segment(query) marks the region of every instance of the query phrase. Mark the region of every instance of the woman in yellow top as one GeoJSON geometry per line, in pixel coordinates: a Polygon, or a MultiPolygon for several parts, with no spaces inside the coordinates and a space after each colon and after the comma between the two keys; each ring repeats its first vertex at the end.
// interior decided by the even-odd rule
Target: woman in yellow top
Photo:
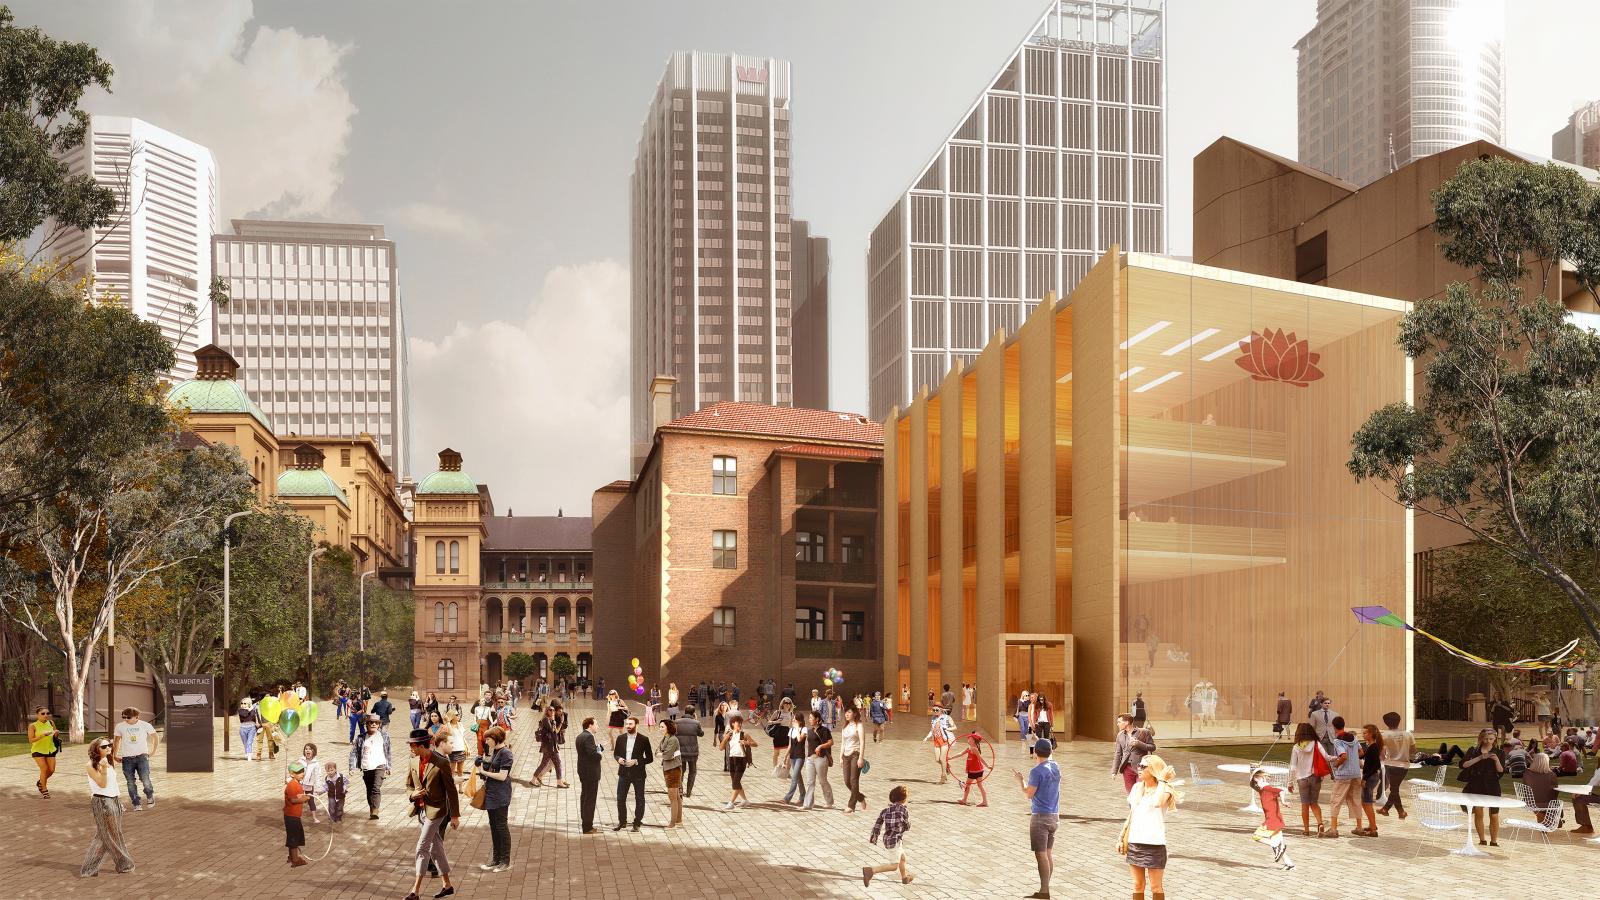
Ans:
{"type": "Polygon", "coordinates": [[[32,757],[40,773],[36,785],[41,795],[47,799],[51,797],[48,788],[49,778],[54,774],[56,767],[57,748],[55,744],[57,729],[47,707],[40,706],[36,710],[36,720],[29,723],[28,736],[32,757]]]}

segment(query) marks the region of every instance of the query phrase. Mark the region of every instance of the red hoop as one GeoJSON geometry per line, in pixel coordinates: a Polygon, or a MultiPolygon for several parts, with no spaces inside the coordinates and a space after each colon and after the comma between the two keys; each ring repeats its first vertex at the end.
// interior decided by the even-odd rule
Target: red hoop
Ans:
{"type": "MultiPolygon", "coordinates": [[[[965,744],[970,738],[976,738],[979,744],[980,760],[982,760],[985,748],[988,754],[984,774],[978,779],[980,783],[986,780],[996,768],[996,756],[994,744],[978,732],[968,732],[946,746],[953,746],[957,743],[965,744]]],[[[967,780],[964,762],[959,773],[950,765],[957,759],[963,759],[973,752],[971,747],[967,747],[958,755],[947,755],[945,761],[945,770],[947,774],[954,776],[959,783],[964,785],[967,780]]]]}

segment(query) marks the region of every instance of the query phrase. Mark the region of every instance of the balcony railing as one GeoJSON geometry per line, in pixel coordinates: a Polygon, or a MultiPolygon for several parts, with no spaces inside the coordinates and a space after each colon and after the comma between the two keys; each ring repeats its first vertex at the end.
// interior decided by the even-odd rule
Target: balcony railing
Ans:
{"type": "Polygon", "coordinates": [[[853,563],[795,561],[795,576],[797,580],[819,582],[873,583],[876,579],[876,569],[871,563],[853,563]]]}
{"type": "Polygon", "coordinates": [[[486,643],[500,643],[502,638],[501,632],[486,632],[483,637],[486,643]]]}
{"type": "Polygon", "coordinates": [[[806,487],[797,487],[795,491],[796,504],[802,506],[826,506],[857,509],[877,509],[877,498],[875,492],[846,488],[806,487]]]}
{"type": "Polygon", "coordinates": [[[591,632],[580,632],[578,635],[578,641],[585,644],[592,643],[593,637],[591,632]]]}
{"type": "Polygon", "coordinates": [[[533,581],[485,582],[481,585],[484,590],[497,591],[545,591],[560,592],[593,591],[593,580],[581,581],[547,581],[543,582],[533,581]]]}
{"type": "Polygon", "coordinates": [[[798,658],[821,659],[869,659],[869,644],[865,641],[848,641],[802,640],[796,639],[795,644],[795,654],[798,658]]]}
{"type": "Polygon", "coordinates": [[[526,635],[521,632],[511,632],[507,634],[509,642],[516,643],[521,643],[525,641],[526,635]]]}

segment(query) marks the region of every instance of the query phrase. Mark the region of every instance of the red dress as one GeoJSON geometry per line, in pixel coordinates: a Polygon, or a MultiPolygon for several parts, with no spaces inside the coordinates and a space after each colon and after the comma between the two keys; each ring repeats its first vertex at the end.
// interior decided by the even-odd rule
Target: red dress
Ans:
{"type": "Polygon", "coordinates": [[[1275,786],[1267,785],[1260,790],[1260,802],[1264,815],[1263,828],[1273,832],[1280,832],[1284,830],[1285,826],[1281,813],[1281,799],[1282,789],[1275,786]]]}

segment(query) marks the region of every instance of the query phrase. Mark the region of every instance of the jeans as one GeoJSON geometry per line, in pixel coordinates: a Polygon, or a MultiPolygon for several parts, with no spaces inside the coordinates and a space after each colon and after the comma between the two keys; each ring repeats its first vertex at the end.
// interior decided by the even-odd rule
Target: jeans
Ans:
{"type": "Polygon", "coordinates": [[[511,861],[510,846],[510,834],[508,820],[509,806],[503,806],[487,810],[492,844],[492,858],[491,863],[497,865],[509,865],[511,861]]]}
{"type": "Polygon", "coordinates": [[[783,799],[786,804],[796,797],[803,802],[805,797],[804,774],[805,758],[790,758],[789,762],[791,779],[789,789],[783,799]]]}
{"type": "Polygon", "coordinates": [[[1396,809],[1402,813],[1405,812],[1402,795],[1401,788],[1408,774],[1408,769],[1403,767],[1385,765],[1383,769],[1386,785],[1387,797],[1382,807],[1384,811],[1396,809]]]}
{"type": "Polygon", "coordinates": [[[140,802],[135,781],[135,774],[142,781],[145,798],[153,801],[154,792],[151,780],[150,767],[148,755],[141,754],[136,756],[124,756],[121,761],[122,771],[127,785],[130,801],[134,808],[139,808],[140,802]]]}
{"type": "Polygon", "coordinates": [[[257,730],[257,726],[253,723],[244,723],[240,725],[240,738],[244,751],[246,757],[253,755],[257,730]]]}
{"type": "Polygon", "coordinates": [[[853,810],[858,803],[864,807],[866,803],[866,799],[859,789],[861,755],[854,753],[843,757],[844,779],[848,794],[847,801],[847,808],[853,810]]]}
{"type": "Polygon", "coordinates": [[[421,727],[422,717],[422,710],[413,710],[409,712],[411,729],[415,730],[421,727]]]}
{"type": "Polygon", "coordinates": [[[683,757],[683,768],[685,772],[683,783],[683,796],[692,798],[697,771],[698,756],[687,756],[683,757]]]}
{"type": "Polygon", "coordinates": [[[1016,716],[1019,727],[1019,737],[1025,745],[1030,744],[1029,738],[1030,732],[1027,715],[1020,714],[1016,716]]]}
{"type": "Polygon", "coordinates": [[[349,735],[346,743],[353,743],[357,732],[360,726],[360,716],[352,715],[348,717],[349,727],[349,735]]]}
{"type": "Polygon", "coordinates": [[[617,796],[618,826],[628,823],[627,808],[627,795],[631,787],[634,797],[635,815],[631,823],[636,826],[642,823],[644,804],[645,782],[642,768],[637,776],[620,776],[617,785],[617,796]]]}
{"type": "Polygon", "coordinates": [[[806,786],[803,807],[807,809],[813,808],[816,790],[820,786],[826,806],[830,807],[834,805],[833,793],[828,779],[829,759],[825,756],[810,755],[805,759],[805,778],[806,786]]]}

